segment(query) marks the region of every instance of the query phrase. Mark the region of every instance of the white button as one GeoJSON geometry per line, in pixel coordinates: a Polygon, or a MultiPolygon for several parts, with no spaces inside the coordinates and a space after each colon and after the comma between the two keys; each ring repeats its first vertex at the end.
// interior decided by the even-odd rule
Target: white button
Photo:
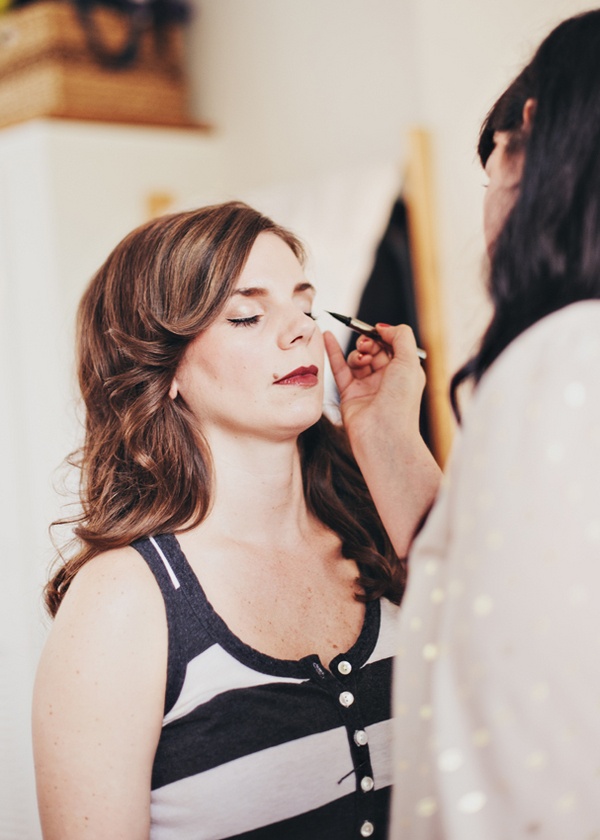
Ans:
{"type": "Polygon", "coordinates": [[[374,782],[373,778],[369,776],[364,776],[361,781],[361,788],[364,793],[368,792],[372,790],[374,786],[374,782]]]}
{"type": "Polygon", "coordinates": [[[354,741],[357,746],[365,746],[368,742],[368,736],[365,730],[356,730],[353,737],[354,741]]]}
{"type": "Polygon", "coordinates": [[[354,697],[352,693],[348,691],[343,691],[339,696],[339,703],[345,707],[349,707],[354,701],[354,697]]]}
{"type": "Polygon", "coordinates": [[[352,666],[350,662],[343,660],[338,665],[338,671],[343,675],[349,675],[352,670],[352,666]]]}
{"type": "Polygon", "coordinates": [[[367,820],[363,822],[360,831],[361,837],[370,837],[374,832],[374,824],[367,820]]]}

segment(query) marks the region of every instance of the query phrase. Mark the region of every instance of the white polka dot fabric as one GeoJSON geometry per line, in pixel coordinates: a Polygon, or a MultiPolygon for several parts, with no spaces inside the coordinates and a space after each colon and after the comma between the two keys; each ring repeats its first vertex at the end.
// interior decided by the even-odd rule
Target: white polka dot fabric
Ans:
{"type": "Polygon", "coordinates": [[[600,840],[600,300],[574,304],[545,318],[512,343],[486,374],[473,398],[438,501],[411,554],[409,584],[401,612],[394,687],[395,728],[392,839],[410,840],[600,840]]]}

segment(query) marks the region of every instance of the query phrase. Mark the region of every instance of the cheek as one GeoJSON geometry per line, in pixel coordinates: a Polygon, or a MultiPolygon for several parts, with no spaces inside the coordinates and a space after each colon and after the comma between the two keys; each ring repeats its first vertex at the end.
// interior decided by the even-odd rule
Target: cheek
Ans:
{"type": "Polygon", "coordinates": [[[514,205],[517,195],[517,189],[513,187],[496,186],[490,183],[485,193],[483,211],[484,235],[488,253],[490,253],[497,238],[501,231],[508,216],[514,205]]]}
{"type": "Polygon", "coordinates": [[[492,190],[489,185],[485,192],[483,204],[483,224],[485,243],[489,253],[494,240],[494,233],[493,206],[494,204],[492,190]]]}
{"type": "Polygon", "coordinates": [[[186,402],[196,413],[200,413],[205,403],[217,397],[226,387],[231,380],[241,376],[239,358],[237,365],[227,358],[227,354],[214,343],[197,341],[185,358],[178,372],[179,391],[186,402]]]}
{"type": "Polygon", "coordinates": [[[484,229],[487,248],[490,253],[518,197],[524,162],[524,154],[520,152],[515,152],[509,155],[503,146],[497,146],[490,157],[486,168],[489,172],[490,179],[484,200],[484,229]]]}

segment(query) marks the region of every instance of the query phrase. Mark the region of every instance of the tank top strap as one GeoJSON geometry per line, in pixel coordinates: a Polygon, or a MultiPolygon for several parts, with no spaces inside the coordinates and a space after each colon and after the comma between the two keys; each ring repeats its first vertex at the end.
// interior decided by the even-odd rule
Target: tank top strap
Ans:
{"type": "Polygon", "coordinates": [[[181,582],[173,568],[173,563],[169,556],[172,552],[164,536],[155,537],[151,536],[136,540],[132,545],[144,558],[154,575],[165,599],[170,598],[171,594],[181,588],[181,582]]]}
{"type": "Polygon", "coordinates": [[[198,581],[178,547],[177,540],[171,535],[164,535],[144,537],[131,544],[144,559],[153,573],[162,594],[165,606],[168,630],[168,652],[167,681],[165,701],[165,714],[172,708],[180,694],[185,678],[187,663],[202,650],[211,645],[214,641],[207,637],[206,630],[202,622],[198,620],[198,615],[194,605],[197,600],[195,589],[199,588],[198,581]]]}

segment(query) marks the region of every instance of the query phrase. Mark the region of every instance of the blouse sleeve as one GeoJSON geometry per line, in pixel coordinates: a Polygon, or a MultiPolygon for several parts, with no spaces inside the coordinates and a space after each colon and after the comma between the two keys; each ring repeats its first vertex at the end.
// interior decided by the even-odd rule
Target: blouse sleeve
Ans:
{"type": "Polygon", "coordinates": [[[545,319],[512,344],[485,377],[477,391],[442,495],[412,554],[409,585],[401,613],[400,642],[395,680],[396,741],[393,838],[464,840],[600,838],[600,460],[600,302],[573,305],[545,319]]]}

